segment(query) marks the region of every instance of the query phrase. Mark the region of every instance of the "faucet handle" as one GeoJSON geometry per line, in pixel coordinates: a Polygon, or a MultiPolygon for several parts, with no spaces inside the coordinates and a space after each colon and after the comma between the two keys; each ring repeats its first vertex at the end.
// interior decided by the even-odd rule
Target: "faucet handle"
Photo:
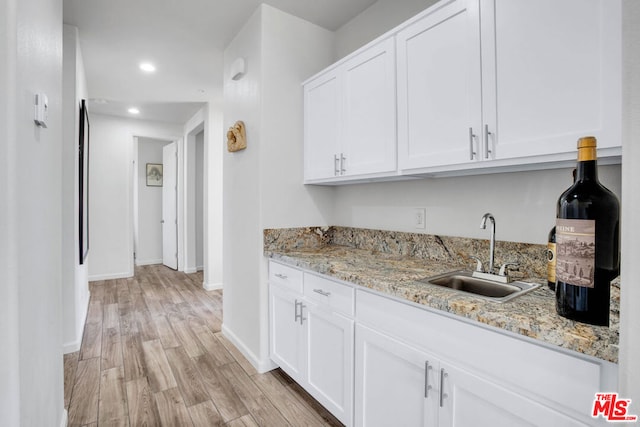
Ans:
{"type": "Polygon", "coordinates": [[[499,274],[501,276],[506,276],[508,272],[507,269],[510,266],[519,267],[520,264],[516,262],[508,262],[504,264],[500,267],[499,274]]]}
{"type": "Polygon", "coordinates": [[[484,270],[482,262],[478,257],[473,256],[469,256],[469,259],[471,259],[476,261],[476,267],[475,271],[482,272],[484,272],[484,270]]]}

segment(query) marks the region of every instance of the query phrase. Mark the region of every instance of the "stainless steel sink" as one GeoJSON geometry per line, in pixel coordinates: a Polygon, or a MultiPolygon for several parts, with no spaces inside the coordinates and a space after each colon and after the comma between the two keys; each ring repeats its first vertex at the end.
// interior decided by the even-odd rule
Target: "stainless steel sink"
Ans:
{"type": "Polygon", "coordinates": [[[503,303],[511,300],[540,286],[539,284],[516,281],[506,283],[474,277],[472,272],[468,271],[454,271],[431,277],[420,280],[422,282],[434,285],[446,287],[456,291],[466,293],[495,302],[503,303]]]}

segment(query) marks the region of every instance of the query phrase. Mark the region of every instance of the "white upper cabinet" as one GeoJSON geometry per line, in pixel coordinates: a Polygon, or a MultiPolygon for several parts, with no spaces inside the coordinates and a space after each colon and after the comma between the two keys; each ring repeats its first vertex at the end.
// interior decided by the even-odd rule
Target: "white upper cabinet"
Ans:
{"type": "Polygon", "coordinates": [[[408,169],[473,162],[478,159],[479,141],[482,121],[481,106],[480,32],[478,1],[459,0],[451,2],[429,14],[397,34],[398,66],[398,132],[400,169],[408,169]]]}
{"type": "Polygon", "coordinates": [[[304,90],[304,141],[305,163],[304,168],[305,180],[314,180],[335,176],[339,171],[339,162],[335,161],[340,149],[339,128],[341,113],[341,104],[339,96],[340,86],[337,70],[331,70],[305,85],[304,90]]]}
{"type": "Polygon", "coordinates": [[[621,48],[621,0],[442,0],[423,12],[305,83],[305,183],[335,183],[374,179],[393,179],[422,175],[482,173],[493,170],[512,171],[567,166],[575,161],[576,141],[583,136],[592,135],[598,139],[599,157],[606,163],[619,162],[621,154],[622,67],[621,48]]]}
{"type": "Polygon", "coordinates": [[[397,167],[396,157],[395,54],[394,41],[392,37],[375,44],[305,83],[304,87],[305,101],[305,182],[326,182],[348,180],[357,177],[379,176],[383,174],[395,174],[397,167]]]}
{"type": "Polygon", "coordinates": [[[492,158],[499,159],[552,154],[566,152],[575,153],[577,139],[588,134],[597,137],[599,148],[619,147],[621,143],[621,11],[620,1],[604,0],[492,0],[481,2],[483,89],[483,117],[491,133],[489,140],[492,158]]]}
{"type": "Polygon", "coordinates": [[[452,0],[439,2],[397,33],[398,69],[398,129],[399,169],[406,174],[509,166],[516,170],[538,164],[574,160],[577,138],[590,134],[598,138],[601,157],[619,156],[621,143],[621,57],[620,2],[616,0],[452,0]]]}
{"type": "Polygon", "coordinates": [[[396,130],[395,63],[394,42],[393,38],[389,38],[344,63],[343,116],[343,149],[344,155],[343,166],[344,174],[349,176],[396,171],[396,130]]]}

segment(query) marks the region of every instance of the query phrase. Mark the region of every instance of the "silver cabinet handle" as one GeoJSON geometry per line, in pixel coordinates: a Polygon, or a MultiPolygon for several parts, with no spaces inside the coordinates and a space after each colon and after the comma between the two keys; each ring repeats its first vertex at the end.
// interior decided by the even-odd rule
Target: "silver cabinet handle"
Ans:
{"type": "Polygon", "coordinates": [[[313,292],[317,293],[323,296],[328,297],[332,294],[331,293],[323,290],[321,289],[313,289],[313,292]]]}
{"type": "Polygon", "coordinates": [[[294,311],[294,322],[297,322],[300,317],[301,319],[302,315],[302,306],[303,304],[300,300],[299,302],[296,298],[295,302],[294,311]],[[298,307],[300,307],[300,314],[298,314],[298,307]]]}
{"type": "Polygon", "coordinates": [[[433,368],[429,365],[429,361],[425,361],[425,382],[424,397],[428,399],[429,390],[433,388],[429,385],[429,371],[433,368]]]}
{"type": "Polygon", "coordinates": [[[489,135],[493,135],[489,130],[488,124],[485,124],[484,129],[485,150],[485,159],[489,159],[489,154],[491,153],[489,141],[489,135]]]}
{"type": "Polygon", "coordinates": [[[439,406],[443,408],[444,398],[448,396],[447,395],[444,391],[444,380],[446,376],[447,378],[447,374],[444,369],[440,369],[440,387],[439,406]]]}
{"type": "Polygon", "coordinates": [[[334,157],[334,175],[336,176],[340,174],[340,169],[341,171],[340,164],[340,160],[337,154],[335,154],[334,157]]]}
{"type": "Polygon", "coordinates": [[[303,311],[306,307],[307,306],[302,303],[304,302],[300,302],[300,324],[303,325],[303,322],[308,319],[307,318],[303,316],[303,311]]]}
{"type": "Polygon", "coordinates": [[[304,320],[308,320],[303,316],[303,311],[306,307],[303,303],[303,301],[298,301],[296,298],[295,302],[294,315],[294,322],[297,322],[299,319],[301,325],[303,324],[304,320]],[[299,314],[298,311],[298,306],[300,309],[299,314]]]}
{"type": "Polygon", "coordinates": [[[341,175],[345,175],[343,174],[346,173],[346,164],[345,166],[346,161],[346,157],[345,157],[342,152],[340,155],[340,171],[341,175]]]}
{"type": "Polygon", "coordinates": [[[476,152],[474,149],[474,140],[476,136],[473,132],[473,131],[472,127],[469,127],[469,138],[470,156],[470,160],[474,160],[475,156],[476,156],[476,152]]]}
{"type": "Polygon", "coordinates": [[[276,273],[275,276],[281,279],[285,280],[289,277],[283,274],[277,273],[276,273]]]}

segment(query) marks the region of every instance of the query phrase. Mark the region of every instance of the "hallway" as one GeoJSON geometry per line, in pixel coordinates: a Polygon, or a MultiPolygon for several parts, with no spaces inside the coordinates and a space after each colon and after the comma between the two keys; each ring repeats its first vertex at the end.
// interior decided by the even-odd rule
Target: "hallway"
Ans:
{"type": "Polygon", "coordinates": [[[64,355],[65,406],[69,412],[69,426],[283,426],[341,426],[336,419],[279,369],[265,374],[258,374],[254,368],[220,332],[222,313],[222,291],[205,291],[202,287],[202,273],[184,274],[159,265],[137,267],[135,278],[94,282],[90,284],[91,298],[80,352],[64,355]]]}

